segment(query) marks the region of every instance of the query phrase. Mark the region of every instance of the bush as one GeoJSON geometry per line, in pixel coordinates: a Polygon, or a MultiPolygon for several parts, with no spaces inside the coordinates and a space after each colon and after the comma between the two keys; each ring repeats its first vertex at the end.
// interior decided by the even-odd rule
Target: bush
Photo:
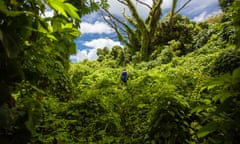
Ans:
{"type": "Polygon", "coordinates": [[[213,67],[212,66],[211,74],[214,75],[219,75],[227,72],[231,72],[236,68],[240,66],[240,51],[236,49],[229,49],[225,51],[223,51],[223,52],[219,54],[219,56],[216,60],[213,67]]]}
{"type": "Polygon", "coordinates": [[[159,144],[162,143],[167,143],[171,144],[180,143],[187,143],[187,142],[191,137],[190,131],[190,127],[188,115],[189,107],[188,103],[184,100],[184,98],[178,95],[179,96],[168,95],[168,94],[164,96],[160,96],[157,101],[156,109],[152,110],[154,111],[152,116],[150,126],[149,124],[148,139],[151,141],[159,144]]]}

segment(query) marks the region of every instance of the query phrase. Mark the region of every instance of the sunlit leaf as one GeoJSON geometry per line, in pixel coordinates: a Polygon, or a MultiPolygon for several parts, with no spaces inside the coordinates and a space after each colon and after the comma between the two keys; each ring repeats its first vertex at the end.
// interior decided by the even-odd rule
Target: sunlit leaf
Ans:
{"type": "Polygon", "coordinates": [[[137,108],[138,107],[139,108],[143,108],[147,105],[145,104],[138,104],[137,108]]]}
{"type": "Polygon", "coordinates": [[[66,12],[64,8],[65,8],[64,1],[65,0],[48,0],[50,6],[57,11],[63,15],[63,16],[68,17],[66,12]]]}
{"type": "Polygon", "coordinates": [[[77,12],[77,8],[73,6],[73,5],[69,3],[65,3],[67,13],[72,17],[78,20],[80,20],[80,18],[77,12]]]}
{"type": "Polygon", "coordinates": [[[50,34],[46,34],[48,35],[46,36],[52,40],[57,40],[57,39],[54,35],[50,34]]]}
{"type": "Polygon", "coordinates": [[[68,15],[78,20],[80,20],[80,18],[78,14],[77,13],[77,8],[73,6],[73,5],[69,3],[64,1],[65,0],[48,0],[50,6],[57,11],[67,18],[68,18],[68,15]]]}

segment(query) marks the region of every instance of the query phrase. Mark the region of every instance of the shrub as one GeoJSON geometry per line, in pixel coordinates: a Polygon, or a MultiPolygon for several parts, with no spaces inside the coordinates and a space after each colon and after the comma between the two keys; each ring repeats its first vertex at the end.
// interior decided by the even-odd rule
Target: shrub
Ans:
{"type": "Polygon", "coordinates": [[[214,75],[219,75],[227,72],[231,72],[236,68],[240,66],[240,51],[236,49],[229,49],[227,50],[222,52],[216,60],[213,67],[212,66],[211,74],[214,75]]]}

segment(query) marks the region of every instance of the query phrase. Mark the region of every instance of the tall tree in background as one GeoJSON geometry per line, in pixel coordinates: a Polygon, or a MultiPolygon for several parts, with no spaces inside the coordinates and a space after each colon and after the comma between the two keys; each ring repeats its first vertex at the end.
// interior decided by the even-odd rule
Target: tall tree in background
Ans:
{"type": "MultiPolygon", "coordinates": [[[[161,6],[163,1],[161,0],[152,0],[152,4],[150,6],[149,4],[145,2],[140,0],[136,0],[136,2],[148,8],[149,12],[145,20],[140,15],[135,6],[132,0],[118,0],[118,2],[128,7],[129,11],[130,9],[131,16],[127,16],[125,12],[123,12],[123,19],[121,19],[113,15],[106,9],[104,9],[108,18],[104,17],[105,20],[116,32],[119,40],[125,44],[131,51],[132,55],[136,53],[136,52],[140,52],[141,61],[142,60],[146,61],[148,60],[150,55],[153,50],[154,44],[153,46],[152,38],[155,34],[157,26],[158,23],[162,14],[162,10],[161,6]]],[[[175,11],[178,0],[173,0],[172,7],[169,13],[170,13],[171,17],[170,20],[172,24],[174,16],[177,13],[187,5],[191,0],[189,0],[182,6],[177,10],[175,11]]]]}
{"type": "Polygon", "coordinates": [[[161,15],[162,14],[161,9],[162,0],[156,0],[158,1],[153,0],[152,6],[150,6],[146,3],[139,1],[138,2],[148,7],[150,10],[148,17],[144,21],[141,17],[137,11],[136,7],[135,7],[133,2],[130,0],[118,0],[120,3],[128,7],[131,13],[132,17],[128,17],[124,11],[123,16],[126,21],[121,20],[112,15],[107,9],[105,9],[111,21],[107,21],[110,26],[115,30],[118,36],[119,40],[125,43],[127,47],[128,47],[132,50],[132,54],[133,53],[137,51],[140,51],[142,60],[147,60],[148,58],[151,47],[151,39],[150,39],[154,32],[156,27],[156,25],[161,15]],[[121,25],[120,27],[118,26],[121,25]]]}

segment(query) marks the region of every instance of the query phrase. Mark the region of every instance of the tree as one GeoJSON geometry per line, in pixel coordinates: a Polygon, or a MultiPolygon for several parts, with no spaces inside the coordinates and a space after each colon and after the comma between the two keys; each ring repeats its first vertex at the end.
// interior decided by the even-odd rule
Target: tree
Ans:
{"type": "MultiPolygon", "coordinates": [[[[119,40],[124,43],[127,47],[131,49],[131,55],[133,55],[137,52],[140,52],[141,59],[146,61],[148,60],[150,55],[153,51],[154,43],[153,45],[152,37],[155,35],[157,26],[158,23],[162,14],[161,3],[162,5],[162,0],[152,0],[152,5],[150,5],[140,0],[136,0],[136,2],[141,4],[146,7],[149,8],[149,12],[147,18],[143,19],[138,12],[132,0],[118,0],[118,2],[126,6],[127,6],[130,11],[131,15],[131,17],[127,16],[125,12],[123,12],[123,19],[118,18],[110,13],[107,9],[103,9],[108,17],[102,16],[105,20],[116,32],[119,40]]],[[[173,0],[172,8],[170,12],[169,12],[171,16],[170,20],[172,24],[174,16],[177,13],[187,5],[191,0],[188,1],[179,9],[175,11],[177,2],[177,0],[173,0]]]]}
{"type": "Polygon", "coordinates": [[[98,62],[99,61],[103,61],[105,57],[109,55],[109,49],[106,47],[105,46],[102,50],[101,48],[97,49],[98,62]]]}
{"type": "Polygon", "coordinates": [[[158,24],[156,30],[156,32],[153,38],[152,39],[153,42],[155,47],[157,47],[170,44],[171,46],[171,41],[179,41],[180,43],[179,48],[178,48],[172,51],[174,51],[178,49],[180,51],[179,56],[184,55],[192,51],[191,45],[193,40],[194,27],[195,28],[196,27],[196,23],[192,22],[188,17],[180,15],[181,14],[176,14],[174,15],[174,19],[169,15],[170,16],[165,16],[158,24]]]}
{"type": "Polygon", "coordinates": [[[111,50],[111,54],[110,52],[112,58],[115,60],[117,60],[119,66],[120,65],[124,65],[125,64],[124,53],[124,49],[122,47],[118,46],[113,46],[111,50]]]}
{"type": "Polygon", "coordinates": [[[141,56],[143,60],[147,60],[150,50],[151,45],[150,41],[150,37],[152,33],[153,33],[155,29],[156,23],[159,19],[161,14],[161,7],[160,7],[162,2],[161,0],[155,1],[153,1],[152,7],[151,7],[145,3],[141,3],[143,4],[151,9],[151,10],[148,17],[145,21],[141,18],[136,9],[136,8],[131,0],[123,0],[125,1],[118,0],[120,3],[125,5],[129,8],[131,12],[132,18],[128,17],[124,12],[123,15],[127,22],[124,22],[111,15],[109,11],[106,8],[105,10],[112,21],[107,21],[115,30],[117,32],[119,40],[124,42],[127,46],[131,48],[133,53],[137,51],[141,51],[141,56]],[[123,32],[127,34],[127,38],[128,40],[125,39],[121,32],[123,32]],[[124,27],[118,27],[118,24],[120,24],[124,27]],[[128,24],[128,23],[132,25],[128,25],[128,24]]]}

